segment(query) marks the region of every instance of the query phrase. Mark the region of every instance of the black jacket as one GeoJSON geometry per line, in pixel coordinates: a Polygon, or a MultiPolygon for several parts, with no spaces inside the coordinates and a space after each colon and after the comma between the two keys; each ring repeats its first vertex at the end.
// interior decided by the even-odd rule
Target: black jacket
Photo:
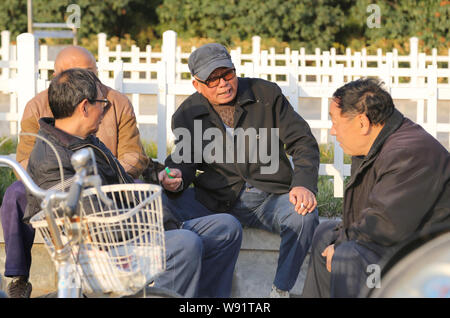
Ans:
{"type": "MultiPolygon", "coordinates": [[[[172,117],[172,128],[176,136],[176,129],[183,128],[189,132],[191,137],[190,162],[175,162],[173,154],[166,159],[166,167],[181,169],[183,176],[183,187],[188,187],[193,181],[196,191],[196,198],[212,211],[223,212],[230,210],[246,182],[265,192],[281,194],[289,192],[294,186],[303,186],[316,194],[319,164],[319,152],[318,145],[307,123],[291,106],[279,87],[275,84],[261,79],[245,78],[238,78],[238,90],[235,102],[234,127],[236,133],[240,127],[245,132],[252,130],[257,133],[246,140],[246,147],[237,152],[237,138],[234,147],[234,160],[227,160],[225,156],[223,162],[212,162],[203,156],[212,140],[200,140],[207,128],[217,128],[221,133],[224,142],[228,137],[223,122],[205,97],[196,92],[185,100],[172,117]],[[252,156],[251,149],[257,149],[250,146],[252,141],[256,142],[258,151],[262,148],[259,142],[264,139],[261,129],[266,129],[267,139],[266,146],[271,149],[271,128],[278,128],[278,138],[273,138],[277,144],[279,151],[273,150],[273,158],[277,158],[279,162],[275,173],[262,173],[261,168],[271,166],[260,155],[252,156]],[[194,121],[198,121],[197,128],[201,126],[200,134],[196,131],[194,121]],[[293,168],[286,154],[292,155],[293,168]],[[196,147],[195,140],[200,141],[200,147],[196,147]],[[245,160],[239,160],[237,156],[245,156],[245,160]],[[204,171],[198,175],[197,170],[204,171]],[[252,158],[257,158],[253,163],[252,158]]],[[[224,156],[231,152],[223,141],[223,149],[224,156]]],[[[183,138],[177,138],[178,144],[183,138]]],[[[190,149],[183,149],[180,153],[187,151],[190,149]]]]}
{"type": "Polygon", "coordinates": [[[354,157],[352,161],[352,176],[346,187],[344,197],[343,221],[338,230],[339,236],[335,244],[339,244],[344,241],[355,240],[365,245],[376,249],[397,246],[413,235],[427,231],[433,226],[445,223],[450,223],[450,159],[449,152],[434,138],[421,127],[403,116],[400,112],[394,110],[372,146],[367,156],[363,157],[354,157]]]}
{"type": "MultiPolygon", "coordinates": [[[[61,159],[65,180],[75,175],[75,171],[72,166],[71,161],[72,154],[78,150],[86,147],[90,147],[94,150],[98,171],[104,185],[130,183],[134,183],[134,179],[129,175],[125,171],[119,162],[110,151],[98,138],[93,135],[88,136],[86,139],[81,139],[67,133],[55,127],[53,118],[41,118],[39,121],[40,126],[39,135],[49,140],[55,147],[61,159]]],[[[60,183],[60,173],[55,153],[45,141],[37,138],[28,164],[27,171],[38,186],[44,189],[48,189],[60,183]]],[[[31,217],[41,210],[40,205],[41,200],[36,198],[27,192],[27,206],[24,217],[24,221],[28,222],[31,217]]],[[[173,229],[176,222],[170,212],[165,210],[164,215],[165,229],[173,229]]]]}

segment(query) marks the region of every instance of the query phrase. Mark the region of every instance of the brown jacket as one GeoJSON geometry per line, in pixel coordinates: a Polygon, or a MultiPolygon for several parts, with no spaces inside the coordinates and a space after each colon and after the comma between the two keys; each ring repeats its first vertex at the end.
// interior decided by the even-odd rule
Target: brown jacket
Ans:
{"type": "MultiPolygon", "coordinates": [[[[126,96],[115,90],[104,85],[100,88],[112,105],[104,116],[96,136],[107,146],[114,156],[118,158],[120,162],[125,169],[133,178],[137,178],[148,165],[148,158],[144,152],[136,122],[136,119],[133,108],[129,100],[126,96]]],[[[48,103],[48,90],[44,90],[27,103],[21,121],[21,133],[37,133],[39,129],[38,120],[43,117],[54,117],[48,103]]],[[[17,161],[26,169],[30,155],[35,143],[35,136],[20,136],[16,154],[17,161]]]]}

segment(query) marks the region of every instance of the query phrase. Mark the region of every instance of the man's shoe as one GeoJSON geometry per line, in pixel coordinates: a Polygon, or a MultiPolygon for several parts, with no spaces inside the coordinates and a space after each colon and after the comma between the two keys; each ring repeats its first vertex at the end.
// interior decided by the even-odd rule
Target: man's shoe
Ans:
{"type": "Polygon", "coordinates": [[[270,298],[290,298],[290,296],[289,291],[284,291],[277,288],[276,286],[272,285],[272,289],[270,294],[270,298]]]}
{"type": "Polygon", "coordinates": [[[29,282],[27,277],[23,276],[15,276],[17,277],[13,277],[12,281],[8,284],[7,289],[7,294],[9,298],[30,298],[31,293],[32,289],[32,284],[29,282]]]}

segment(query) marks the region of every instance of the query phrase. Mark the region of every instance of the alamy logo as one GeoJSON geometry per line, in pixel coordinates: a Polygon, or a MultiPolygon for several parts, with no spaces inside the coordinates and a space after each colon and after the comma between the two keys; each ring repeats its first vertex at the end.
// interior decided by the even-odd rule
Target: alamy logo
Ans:
{"type": "Polygon", "coordinates": [[[66,23],[66,25],[70,28],[80,28],[81,22],[81,10],[79,5],[75,4],[70,4],[67,8],[66,12],[69,13],[73,13],[67,18],[66,23]]]}
{"type": "Polygon", "coordinates": [[[366,272],[371,274],[367,277],[366,283],[367,287],[371,289],[376,288],[380,288],[381,286],[381,269],[379,265],[375,264],[371,264],[367,266],[366,272]]]}
{"type": "Polygon", "coordinates": [[[214,127],[203,130],[202,124],[202,120],[194,120],[194,136],[191,136],[191,132],[186,128],[181,127],[177,128],[173,131],[177,141],[172,155],[172,160],[177,163],[259,163],[262,165],[260,169],[260,174],[275,174],[279,168],[279,128],[260,128],[257,130],[254,128],[244,128],[228,129],[225,135],[219,128],[214,127]]]}
{"type": "Polygon", "coordinates": [[[367,19],[366,21],[369,28],[381,28],[381,10],[379,6],[375,4],[369,4],[366,9],[367,13],[372,13],[367,19]]]}

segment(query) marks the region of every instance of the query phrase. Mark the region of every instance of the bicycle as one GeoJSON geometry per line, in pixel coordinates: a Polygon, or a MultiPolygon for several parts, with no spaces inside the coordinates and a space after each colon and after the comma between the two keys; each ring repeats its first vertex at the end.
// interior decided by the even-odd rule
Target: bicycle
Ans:
{"type": "Polygon", "coordinates": [[[76,173],[69,181],[64,182],[62,177],[61,185],[47,190],[40,189],[23,168],[14,160],[7,156],[0,156],[0,162],[14,169],[30,193],[42,200],[42,210],[32,217],[30,222],[43,238],[47,249],[56,266],[57,274],[57,298],[97,297],[129,297],[135,295],[146,297],[178,297],[176,293],[162,289],[147,286],[165,269],[165,250],[161,195],[161,186],[150,184],[126,184],[101,186],[101,180],[97,170],[94,152],[89,147],[74,152],[71,161],[76,173]],[[64,186],[70,182],[69,192],[64,192],[64,186]]]}

